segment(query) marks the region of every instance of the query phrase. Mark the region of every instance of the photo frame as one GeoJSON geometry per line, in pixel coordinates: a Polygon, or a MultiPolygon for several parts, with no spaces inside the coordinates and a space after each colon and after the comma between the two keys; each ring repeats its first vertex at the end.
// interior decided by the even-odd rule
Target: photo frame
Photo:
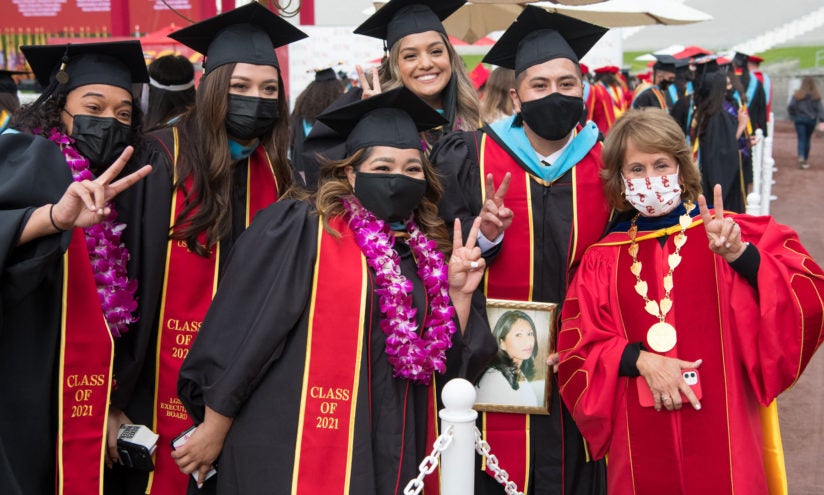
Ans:
{"type": "Polygon", "coordinates": [[[491,330],[498,346],[498,352],[475,385],[476,395],[475,409],[481,411],[548,415],[550,410],[551,375],[552,371],[546,363],[547,356],[553,351],[557,307],[556,303],[529,302],[494,299],[487,299],[487,314],[491,330]]]}

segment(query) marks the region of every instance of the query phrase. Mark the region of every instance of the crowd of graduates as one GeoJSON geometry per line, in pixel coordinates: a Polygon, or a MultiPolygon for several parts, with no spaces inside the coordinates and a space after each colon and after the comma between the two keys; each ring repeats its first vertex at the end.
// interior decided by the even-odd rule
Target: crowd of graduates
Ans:
{"type": "MultiPolygon", "coordinates": [[[[743,215],[752,132],[765,128],[771,97],[767,76],[748,67],[758,59],[738,53],[731,62],[701,50],[657,58],[649,81],[630,81],[617,66],[590,69],[579,61],[608,29],[529,5],[473,71],[466,71],[440,22],[462,6],[464,0],[391,0],[354,31],[384,41],[387,51],[380,67],[343,82],[333,68],[320,68],[290,114],[275,49],[308,36],[256,2],[177,30],[169,36],[205,56],[199,84],[187,59],[165,56],[146,67],[139,41],[21,47],[44,93],[28,106],[10,100],[0,116],[0,387],[0,493],[16,495],[77,494],[400,494],[439,435],[440,391],[450,378],[464,378],[476,385],[493,365],[508,378],[497,387],[526,388],[536,366],[548,371],[541,413],[482,411],[477,425],[514,483],[526,494],[719,493],[775,494],[783,479],[783,460],[770,435],[778,423],[772,400],[798,378],[822,341],[824,276],[791,229],[766,218],[743,215]],[[486,304],[491,298],[513,304],[556,303],[547,355],[513,358],[503,332],[491,330],[486,304]],[[144,425],[159,437],[144,451],[134,444],[130,425],[144,425]]],[[[474,493],[509,493],[479,455],[474,493]]],[[[424,493],[437,493],[438,475],[426,477],[424,493]]],[[[5,74],[0,91],[13,95],[11,73],[5,74]]]]}

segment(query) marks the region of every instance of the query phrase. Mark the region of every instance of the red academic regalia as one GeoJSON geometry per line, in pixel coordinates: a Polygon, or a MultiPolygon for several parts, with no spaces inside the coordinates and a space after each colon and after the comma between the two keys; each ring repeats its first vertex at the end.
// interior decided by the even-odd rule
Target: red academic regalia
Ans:
{"type": "Polygon", "coordinates": [[[604,86],[597,84],[591,84],[585,104],[587,113],[587,120],[594,121],[601,133],[605,135],[616,119],[612,97],[604,86]]]}
{"type": "MultiPolygon", "coordinates": [[[[674,271],[671,298],[675,304],[666,318],[677,330],[677,345],[665,355],[689,361],[703,359],[699,372],[703,395],[699,412],[686,404],[680,411],[659,411],[639,405],[637,378],[619,376],[619,364],[626,345],[641,342],[647,349],[646,332],[657,319],[645,311],[643,301],[633,288],[637,281],[630,271],[629,239],[626,231],[613,231],[586,253],[565,301],[559,343],[561,362],[559,373],[560,392],[596,459],[609,455],[608,491],[611,495],[664,493],[768,494],[763,461],[760,409],[795,382],[822,341],[824,273],[807,254],[794,231],[766,217],[734,216],[744,239],[756,247],[760,256],[756,289],[719,256],[709,251],[702,221],[696,217],[686,233],[687,241],[680,253],[683,259],[674,271]]],[[[677,226],[666,231],[638,232],[638,259],[643,263],[641,278],[649,284],[650,299],[660,300],[663,296],[662,278],[668,270],[666,256],[673,252],[677,226]],[[662,247],[660,240],[665,233],[671,234],[662,247]]]]}

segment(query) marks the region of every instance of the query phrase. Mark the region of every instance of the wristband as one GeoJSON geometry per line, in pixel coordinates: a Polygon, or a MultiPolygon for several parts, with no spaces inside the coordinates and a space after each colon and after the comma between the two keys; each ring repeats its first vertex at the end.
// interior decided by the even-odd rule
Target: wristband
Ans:
{"type": "Polygon", "coordinates": [[[53,227],[58,233],[62,233],[66,231],[65,229],[60,229],[62,228],[58,227],[53,217],[53,209],[55,205],[51,203],[49,211],[49,218],[53,227]]]}

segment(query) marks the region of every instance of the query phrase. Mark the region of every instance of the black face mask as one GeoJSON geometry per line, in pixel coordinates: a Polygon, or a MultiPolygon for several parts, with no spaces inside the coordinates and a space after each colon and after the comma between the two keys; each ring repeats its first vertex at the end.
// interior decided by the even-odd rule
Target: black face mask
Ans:
{"type": "Polygon", "coordinates": [[[226,121],[226,128],[229,135],[235,138],[243,140],[258,138],[272,131],[279,117],[278,99],[251,97],[233,94],[229,94],[226,121]]]}
{"type": "Polygon", "coordinates": [[[667,90],[671,84],[675,81],[667,80],[666,79],[659,82],[658,87],[663,91],[667,90]]]}
{"type": "Polygon", "coordinates": [[[427,182],[422,179],[416,179],[403,174],[371,173],[356,172],[354,194],[361,204],[379,218],[385,221],[394,222],[405,220],[420,203],[427,189],[427,182]]]}
{"type": "Polygon", "coordinates": [[[575,127],[582,117],[584,109],[583,98],[564,95],[556,92],[538,99],[529,101],[522,101],[520,115],[529,128],[539,136],[550,141],[557,141],[567,136],[575,127]]]}
{"type": "Polygon", "coordinates": [[[116,119],[111,117],[100,117],[80,114],[76,115],[71,115],[68,111],[64,110],[73,120],[71,137],[75,140],[77,151],[89,160],[90,166],[93,170],[101,170],[111,165],[131,142],[133,133],[131,127],[120,122],[116,119]]]}

